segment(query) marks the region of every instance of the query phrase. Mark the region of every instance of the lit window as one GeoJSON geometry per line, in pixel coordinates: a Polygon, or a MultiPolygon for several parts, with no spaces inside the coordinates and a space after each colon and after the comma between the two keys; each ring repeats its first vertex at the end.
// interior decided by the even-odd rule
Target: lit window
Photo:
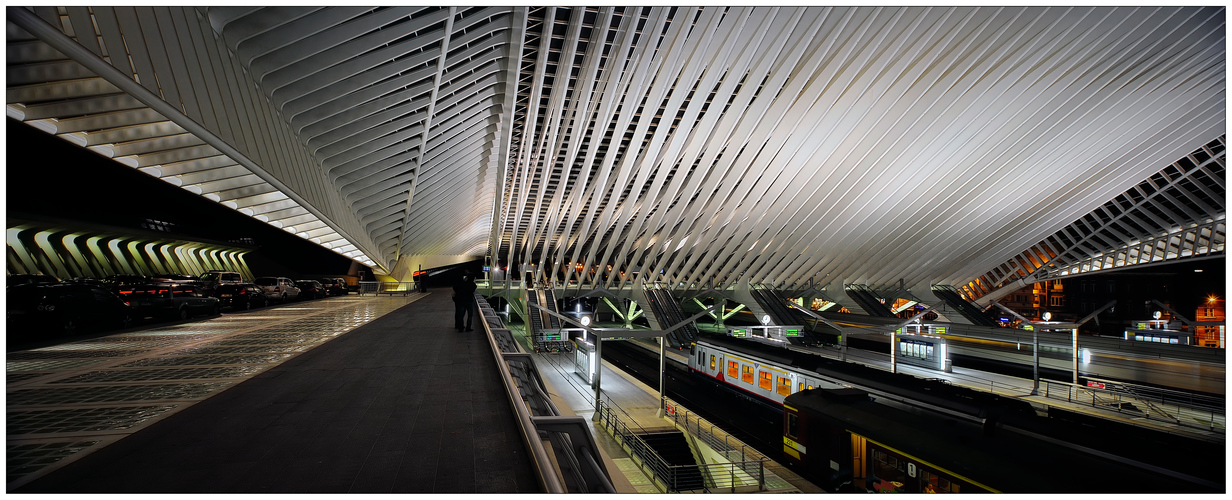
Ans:
{"type": "Polygon", "coordinates": [[[739,363],[735,361],[728,361],[728,372],[727,376],[733,379],[737,378],[739,374],[739,363]]]}
{"type": "Polygon", "coordinates": [[[778,377],[777,379],[778,383],[777,387],[776,392],[780,395],[786,396],[790,394],[791,387],[790,380],[786,377],[778,377]]]}
{"type": "Polygon", "coordinates": [[[759,371],[759,381],[758,385],[760,388],[768,391],[771,390],[772,382],[772,376],[770,372],[764,371],[759,371]]]}
{"type": "Polygon", "coordinates": [[[711,354],[710,358],[709,369],[712,371],[714,371],[716,367],[716,356],[711,354]]]}
{"type": "Polygon", "coordinates": [[[753,384],[753,378],[752,367],[748,365],[743,365],[742,368],[741,380],[746,383],[753,384]]]}

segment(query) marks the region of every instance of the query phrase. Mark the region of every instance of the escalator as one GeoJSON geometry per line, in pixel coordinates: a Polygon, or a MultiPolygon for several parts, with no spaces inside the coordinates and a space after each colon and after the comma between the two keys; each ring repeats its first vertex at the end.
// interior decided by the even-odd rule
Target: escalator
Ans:
{"type": "Polygon", "coordinates": [[[869,287],[862,285],[847,285],[845,288],[847,295],[859,305],[864,311],[870,315],[891,318],[897,317],[886,305],[879,300],[869,287]]]}
{"type": "Polygon", "coordinates": [[[947,285],[933,285],[932,290],[933,294],[939,299],[943,301],[953,309],[958,311],[961,315],[976,325],[994,327],[999,325],[995,320],[984,313],[982,309],[963,298],[954,287],[947,285]]]}
{"type": "MultiPolygon", "coordinates": [[[[554,288],[550,286],[539,288],[543,294],[543,307],[555,313],[559,313],[559,308],[554,293],[554,288]]],[[[547,315],[548,328],[555,329],[562,328],[560,320],[556,316],[547,315]]]]}
{"type": "MultiPolygon", "coordinates": [[[[644,289],[650,310],[655,316],[663,329],[684,321],[686,317],[682,309],[668,290],[653,287],[644,289]]],[[[680,348],[687,347],[701,334],[694,324],[690,323],[666,335],[668,342],[674,347],[680,348]]]]}
{"type": "Polygon", "coordinates": [[[766,287],[755,287],[750,290],[754,297],[766,312],[772,317],[774,324],[783,325],[793,325],[802,324],[802,320],[797,315],[790,307],[786,305],[787,299],[779,291],[766,287]]]}
{"type": "MultiPolygon", "coordinates": [[[[542,331],[544,328],[542,313],[539,309],[532,306],[528,306],[526,311],[531,321],[532,332],[536,333],[542,331]]],[[[528,304],[540,305],[538,290],[534,289],[526,290],[528,304]]]]}

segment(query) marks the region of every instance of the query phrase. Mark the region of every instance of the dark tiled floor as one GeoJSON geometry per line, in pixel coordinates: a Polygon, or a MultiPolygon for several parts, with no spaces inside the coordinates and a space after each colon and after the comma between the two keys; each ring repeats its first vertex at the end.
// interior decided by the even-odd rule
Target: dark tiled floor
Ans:
{"type": "Polygon", "coordinates": [[[434,293],[341,336],[19,488],[11,492],[184,493],[228,492],[391,493],[524,493],[538,490],[489,347],[481,332],[458,333],[452,329],[452,305],[447,290],[434,293]]]}

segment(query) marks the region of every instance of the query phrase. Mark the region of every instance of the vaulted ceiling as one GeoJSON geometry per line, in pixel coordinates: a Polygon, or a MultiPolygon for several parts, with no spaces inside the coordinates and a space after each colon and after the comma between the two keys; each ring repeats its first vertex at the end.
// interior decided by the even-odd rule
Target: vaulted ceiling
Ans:
{"type": "Polygon", "coordinates": [[[7,115],[397,276],[415,267],[486,257],[498,268],[561,269],[589,286],[624,284],[634,273],[675,286],[748,281],[773,285],[955,285],[977,296],[1008,283],[1180,258],[1222,255],[1224,242],[1225,10],[1218,7],[985,7],[909,8],[736,7],[8,7],[7,115]]]}

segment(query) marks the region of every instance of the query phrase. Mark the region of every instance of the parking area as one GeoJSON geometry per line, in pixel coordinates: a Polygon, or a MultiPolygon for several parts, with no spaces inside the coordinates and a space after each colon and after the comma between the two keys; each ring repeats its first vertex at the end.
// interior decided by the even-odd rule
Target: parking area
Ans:
{"type": "Polygon", "coordinates": [[[132,328],[108,335],[8,352],[6,356],[6,427],[7,487],[10,491],[95,450],[100,449],[238,383],[414,301],[423,294],[404,296],[359,297],[344,296],[203,318],[199,320],[132,328]]]}

